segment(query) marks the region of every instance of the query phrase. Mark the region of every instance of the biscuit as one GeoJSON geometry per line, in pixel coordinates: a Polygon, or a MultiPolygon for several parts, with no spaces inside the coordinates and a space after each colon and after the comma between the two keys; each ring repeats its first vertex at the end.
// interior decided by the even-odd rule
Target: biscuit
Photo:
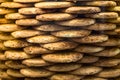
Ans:
{"type": "Polygon", "coordinates": [[[36,2],[35,7],[46,9],[50,9],[61,8],[65,8],[73,6],[74,4],[70,2],[63,2],[65,1],[61,2],[57,1],[59,2],[43,2],[37,3],[36,2]]]}
{"type": "Polygon", "coordinates": [[[0,27],[0,31],[3,32],[11,32],[23,29],[26,27],[22,27],[18,25],[14,24],[1,24],[0,27]]]}
{"type": "Polygon", "coordinates": [[[88,1],[90,2],[85,2],[84,6],[85,5],[90,6],[95,6],[108,7],[113,7],[117,5],[115,1],[88,1]]]}
{"type": "Polygon", "coordinates": [[[33,58],[31,59],[27,59],[22,61],[22,64],[24,64],[29,67],[38,67],[51,65],[53,64],[46,61],[41,58],[33,58]]]}
{"type": "Polygon", "coordinates": [[[118,29],[117,27],[114,31],[119,34],[120,34],[120,29],[118,25],[118,29]]]}
{"type": "Polygon", "coordinates": [[[7,24],[15,22],[13,20],[9,20],[4,18],[0,18],[0,24],[7,24]]]}
{"type": "Polygon", "coordinates": [[[120,17],[119,17],[116,19],[107,20],[107,22],[112,23],[119,24],[120,22],[120,17]]]}
{"type": "Polygon", "coordinates": [[[0,3],[5,2],[11,1],[13,0],[0,0],[0,3]]]}
{"type": "Polygon", "coordinates": [[[37,15],[36,18],[36,19],[42,21],[60,21],[72,19],[76,17],[76,16],[71,14],[65,13],[48,13],[46,14],[37,15]]]}
{"type": "Polygon", "coordinates": [[[49,71],[45,69],[39,68],[24,68],[26,69],[22,69],[20,70],[21,74],[22,74],[27,77],[35,78],[40,77],[46,77],[50,76],[54,74],[54,72],[49,71]]]}
{"type": "Polygon", "coordinates": [[[0,8],[0,15],[3,15],[16,12],[16,10],[14,9],[12,9],[0,8]]]}
{"type": "Polygon", "coordinates": [[[94,66],[82,66],[84,67],[80,67],[80,68],[70,72],[71,74],[78,75],[93,75],[98,73],[102,71],[102,68],[94,66]]]}
{"type": "Polygon", "coordinates": [[[100,12],[102,10],[98,7],[85,7],[81,6],[83,7],[75,6],[74,7],[70,7],[66,9],[65,9],[62,11],[66,13],[77,14],[82,14],[95,13],[100,12]]]}
{"type": "Polygon", "coordinates": [[[94,54],[91,54],[95,56],[108,57],[112,57],[118,55],[120,53],[120,49],[118,48],[108,48],[110,49],[106,49],[100,52],[98,52],[94,54]]]}
{"type": "Polygon", "coordinates": [[[83,78],[83,76],[79,76],[70,74],[66,74],[64,73],[62,74],[58,73],[60,74],[55,74],[49,78],[51,79],[49,80],[79,80],[83,78]]]}
{"type": "Polygon", "coordinates": [[[50,50],[63,50],[72,49],[76,47],[77,47],[78,44],[73,42],[67,41],[59,41],[61,42],[57,42],[45,44],[41,45],[42,47],[50,50]]]}
{"type": "Polygon", "coordinates": [[[116,7],[112,7],[108,8],[109,11],[120,12],[120,6],[114,6],[116,7]]]}
{"type": "Polygon", "coordinates": [[[53,24],[44,24],[39,26],[33,27],[35,30],[46,31],[46,32],[49,31],[58,31],[62,30],[71,29],[68,27],[64,27],[59,25],[53,24]]]}
{"type": "Polygon", "coordinates": [[[19,13],[8,13],[10,14],[6,14],[5,17],[7,19],[13,19],[11,20],[20,19],[31,18],[31,16],[26,16],[19,13]]]}
{"type": "Polygon", "coordinates": [[[12,8],[20,8],[27,7],[31,7],[33,5],[31,4],[25,4],[14,2],[4,2],[0,4],[1,7],[12,8]]]}
{"type": "Polygon", "coordinates": [[[0,61],[2,61],[7,60],[3,52],[0,52],[0,61]]]}
{"type": "MultiPolygon", "coordinates": [[[[33,15],[46,13],[50,11],[50,10],[45,10],[38,8],[32,7],[29,7],[25,8],[21,8],[17,11],[21,14],[28,15],[33,15]]],[[[53,10],[51,10],[51,11],[52,11],[53,10]]]]}
{"type": "Polygon", "coordinates": [[[61,39],[51,35],[38,35],[40,36],[36,36],[28,38],[27,37],[27,41],[30,43],[48,43],[60,41],[61,39]]]}
{"type": "Polygon", "coordinates": [[[119,46],[120,44],[120,39],[118,38],[111,38],[106,41],[101,43],[97,43],[94,45],[101,46],[119,46]]]}
{"type": "Polygon", "coordinates": [[[0,40],[9,40],[16,39],[9,33],[4,32],[0,33],[0,40]]]}
{"type": "Polygon", "coordinates": [[[66,63],[75,62],[81,59],[83,56],[81,53],[75,52],[55,52],[57,53],[46,54],[42,55],[42,57],[45,61],[57,63],[66,63]]]}
{"type": "Polygon", "coordinates": [[[11,48],[5,47],[3,43],[4,43],[4,41],[0,41],[0,51],[10,50],[9,49],[11,48]]]}
{"type": "Polygon", "coordinates": [[[21,20],[16,20],[16,22],[14,22],[18,25],[25,26],[37,26],[43,24],[43,22],[41,22],[35,19],[19,19],[21,20]]]}
{"type": "Polygon", "coordinates": [[[15,38],[25,38],[39,35],[44,34],[46,34],[44,32],[35,30],[29,30],[25,29],[27,30],[21,30],[13,32],[10,34],[15,38]]]}
{"type": "Polygon", "coordinates": [[[116,32],[114,31],[116,30],[107,30],[109,31],[104,31],[104,34],[109,35],[120,35],[116,32]]]}
{"type": "Polygon", "coordinates": [[[25,3],[34,3],[42,1],[45,1],[43,0],[13,0],[14,2],[25,3]]]}
{"type": "Polygon", "coordinates": [[[91,32],[92,31],[86,30],[65,30],[61,31],[53,32],[51,34],[57,37],[71,38],[82,37],[88,36],[91,32]]]}
{"type": "Polygon", "coordinates": [[[86,77],[81,80],[109,80],[107,79],[97,77],[86,77]]]}
{"type": "Polygon", "coordinates": [[[99,59],[99,57],[91,56],[85,56],[80,60],[76,62],[79,63],[93,63],[98,61],[99,59]]]}
{"type": "Polygon", "coordinates": [[[9,41],[5,41],[4,44],[5,47],[16,48],[21,48],[26,47],[30,45],[31,45],[31,44],[23,40],[7,40],[9,41]]]}
{"type": "Polygon", "coordinates": [[[120,64],[120,59],[100,59],[100,60],[94,63],[93,64],[93,65],[103,67],[109,67],[118,66],[116,65],[120,64]]]}
{"type": "Polygon", "coordinates": [[[75,19],[64,21],[59,21],[55,23],[62,26],[78,27],[88,26],[91,25],[95,23],[95,20],[94,19],[86,18],[80,18],[82,19],[78,18],[75,18],[75,19]]]}
{"type": "Polygon", "coordinates": [[[116,28],[116,24],[106,23],[96,23],[87,27],[85,27],[85,29],[92,30],[100,31],[107,30],[114,30],[116,28]]]}
{"type": "Polygon", "coordinates": [[[41,47],[39,46],[29,46],[27,47],[26,47],[23,49],[25,53],[26,52],[28,54],[32,54],[30,55],[34,54],[32,55],[37,54],[42,54],[51,53],[55,52],[41,47]]]}
{"type": "Polygon", "coordinates": [[[99,35],[90,35],[86,37],[80,38],[71,39],[73,40],[73,41],[81,43],[96,43],[103,42],[108,40],[108,36],[106,35],[101,35],[103,34],[99,35]]]}
{"type": "Polygon", "coordinates": [[[81,65],[79,64],[70,63],[68,64],[56,64],[49,66],[45,67],[45,69],[56,72],[63,72],[72,71],[77,69],[81,67],[81,65]]]}
{"type": "Polygon", "coordinates": [[[93,46],[89,45],[79,45],[79,46],[75,48],[75,51],[83,53],[94,53],[99,52],[105,49],[104,48],[104,47],[93,46]]]}
{"type": "Polygon", "coordinates": [[[8,61],[6,61],[5,64],[7,66],[10,68],[15,69],[20,69],[28,67],[24,65],[20,62],[22,61],[16,61],[18,60],[14,61],[10,60],[8,61]]]}
{"type": "Polygon", "coordinates": [[[0,69],[4,70],[7,69],[9,68],[5,65],[5,61],[0,61],[0,69]]]}
{"type": "Polygon", "coordinates": [[[112,69],[103,69],[102,71],[95,75],[95,76],[105,78],[112,78],[119,77],[120,75],[120,69],[114,69],[110,68],[112,69]]]}
{"type": "Polygon", "coordinates": [[[47,80],[47,78],[26,78],[23,80],[47,80]]]}
{"type": "Polygon", "coordinates": [[[11,69],[7,69],[7,74],[10,76],[20,78],[25,77],[25,76],[21,74],[19,70],[11,69]]]}
{"type": "Polygon", "coordinates": [[[87,17],[99,19],[115,19],[119,17],[118,13],[114,12],[100,12],[102,13],[90,14],[86,14],[86,18],[87,17]]]}
{"type": "Polygon", "coordinates": [[[5,51],[5,57],[8,59],[15,60],[19,60],[26,59],[34,57],[33,55],[26,54],[26,53],[22,51],[19,51],[15,50],[17,51],[13,50],[8,50],[10,51],[5,51]]]}

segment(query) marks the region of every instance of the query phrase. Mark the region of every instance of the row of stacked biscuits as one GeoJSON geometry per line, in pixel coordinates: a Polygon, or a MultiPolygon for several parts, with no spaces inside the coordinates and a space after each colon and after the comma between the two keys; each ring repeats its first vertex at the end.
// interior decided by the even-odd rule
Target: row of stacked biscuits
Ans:
{"type": "Polygon", "coordinates": [[[1,51],[0,58],[0,78],[8,80],[48,80],[111,80],[119,80],[120,74],[120,57],[119,55],[120,51],[119,47],[120,45],[119,32],[120,34],[119,21],[120,23],[119,16],[119,5],[116,4],[119,2],[111,1],[74,1],[50,1],[50,2],[42,0],[12,0],[8,2],[8,0],[4,0],[3,3],[1,0],[0,11],[1,16],[0,21],[0,41],[1,39],[0,46],[1,51]]]}

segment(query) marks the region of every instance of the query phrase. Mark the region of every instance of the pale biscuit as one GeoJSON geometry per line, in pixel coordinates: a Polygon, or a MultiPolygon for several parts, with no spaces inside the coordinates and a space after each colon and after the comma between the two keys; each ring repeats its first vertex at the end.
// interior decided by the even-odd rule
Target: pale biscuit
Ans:
{"type": "Polygon", "coordinates": [[[21,48],[26,47],[30,45],[31,45],[31,44],[23,40],[7,40],[9,41],[5,41],[4,44],[5,47],[16,48],[21,48]]]}
{"type": "Polygon", "coordinates": [[[42,1],[45,1],[43,0],[13,0],[14,2],[25,3],[34,3],[42,1]]]}
{"type": "Polygon", "coordinates": [[[93,75],[98,73],[102,71],[102,68],[94,66],[84,66],[80,67],[80,68],[70,72],[71,74],[78,75],[93,75]]]}
{"type": "Polygon", "coordinates": [[[0,40],[9,40],[16,39],[9,33],[4,32],[0,33],[0,40]]]}
{"type": "Polygon", "coordinates": [[[55,74],[49,78],[51,79],[49,80],[79,80],[83,78],[83,76],[79,76],[70,74],[66,74],[64,73],[62,74],[58,73],[60,74],[55,74]]]}
{"type": "Polygon", "coordinates": [[[87,27],[85,27],[85,29],[92,30],[100,31],[107,30],[114,30],[116,28],[116,24],[106,23],[96,23],[87,27]]]}
{"type": "Polygon", "coordinates": [[[45,69],[56,72],[63,72],[72,71],[77,69],[81,67],[81,65],[79,64],[70,63],[68,64],[56,64],[46,67],[45,68],[45,69]]]}
{"type": "Polygon", "coordinates": [[[91,56],[85,56],[80,60],[76,62],[79,63],[93,63],[98,61],[99,59],[99,57],[91,56]]]}
{"type": "Polygon", "coordinates": [[[71,14],[65,13],[48,13],[46,14],[37,15],[36,18],[36,19],[42,21],[58,21],[69,20],[75,18],[76,16],[71,14]]]}
{"type": "Polygon", "coordinates": [[[107,79],[97,77],[86,77],[81,80],[109,80],[107,79]]]}
{"type": "Polygon", "coordinates": [[[7,73],[8,75],[13,77],[20,78],[25,77],[25,76],[21,74],[19,70],[11,69],[7,69],[7,73]]]}
{"type": "Polygon", "coordinates": [[[66,63],[75,62],[81,59],[83,56],[81,53],[75,52],[55,52],[57,53],[46,54],[42,55],[42,57],[45,61],[57,63],[66,63]]]}
{"type": "Polygon", "coordinates": [[[40,77],[46,77],[50,76],[54,74],[54,72],[49,71],[45,69],[39,68],[24,68],[26,69],[22,69],[20,70],[21,74],[22,74],[27,77],[35,78],[40,77]]]}
{"type": "Polygon", "coordinates": [[[14,22],[18,25],[25,26],[35,26],[43,24],[43,22],[41,22],[35,19],[19,19],[21,20],[16,20],[16,22],[14,22]]]}
{"type": "Polygon", "coordinates": [[[94,19],[86,18],[75,18],[75,19],[64,21],[59,21],[55,23],[62,26],[78,27],[88,26],[91,25],[95,23],[95,20],[94,19]]]}
{"type": "Polygon", "coordinates": [[[73,42],[67,41],[59,41],[61,42],[57,42],[45,44],[41,45],[42,47],[50,50],[63,50],[72,49],[76,47],[77,47],[78,44],[73,42]]]}
{"type": "Polygon", "coordinates": [[[48,62],[44,60],[41,58],[30,58],[32,59],[27,59],[22,61],[22,64],[24,64],[29,67],[37,67],[46,66],[54,64],[49,62],[48,62]]]}
{"type": "Polygon", "coordinates": [[[12,9],[0,8],[0,15],[2,15],[12,13],[16,12],[16,10],[14,9],[12,9]]]}
{"type": "Polygon", "coordinates": [[[61,31],[53,32],[51,34],[57,37],[71,38],[82,37],[84,37],[90,35],[91,31],[87,30],[65,30],[61,31]]]}
{"type": "Polygon", "coordinates": [[[26,27],[22,27],[18,25],[14,24],[1,24],[0,27],[0,31],[3,32],[11,32],[24,29],[26,27]]]}
{"type": "Polygon", "coordinates": [[[94,63],[93,64],[93,65],[103,67],[109,67],[118,66],[116,65],[120,64],[120,59],[113,59],[109,58],[111,59],[101,59],[98,61],[94,63]]]}
{"type": "Polygon", "coordinates": [[[44,34],[46,34],[44,32],[35,30],[29,30],[25,29],[27,30],[21,30],[12,32],[11,35],[15,38],[25,38],[39,35],[44,34]]]}
{"type": "Polygon", "coordinates": [[[59,2],[44,2],[36,3],[35,6],[36,7],[40,8],[49,9],[61,8],[65,8],[73,6],[74,4],[70,2],[61,2],[57,1],[59,2]]]}
{"type": "Polygon", "coordinates": [[[37,54],[42,54],[51,53],[55,52],[41,47],[39,46],[29,46],[27,47],[26,47],[23,49],[25,53],[26,52],[28,54],[34,55],[37,54]]]}
{"type": "Polygon", "coordinates": [[[0,18],[0,24],[9,24],[14,22],[14,20],[9,20],[4,18],[0,18]]]}
{"type": "Polygon", "coordinates": [[[44,24],[39,26],[33,27],[35,30],[46,31],[46,32],[49,31],[58,31],[62,30],[71,29],[68,27],[64,27],[59,25],[53,24],[44,24]]]}
{"type": "Polygon", "coordinates": [[[79,45],[79,46],[75,48],[75,51],[83,53],[94,53],[99,52],[105,49],[104,48],[104,47],[93,46],[89,45],[79,45]]]}
{"type": "Polygon", "coordinates": [[[19,60],[26,59],[34,57],[33,55],[26,54],[25,52],[21,51],[16,51],[18,50],[14,51],[16,50],[12,51],[14,50],[8,50],[10,51],[5,51],[5,57],[8,59],[15,60],[19,60]]]}
{"type": "Polygon", "coordinates": [[[60,41],[61,39],[51,35],[38,35],[40,36],[36,36],[28,38],[27,37],[27,41],[30,43],[48,43],[60,41]]]}
{"type": "Polygon", "coordinates": [[[22,61],[16,61],[18,60],[14,61],[10,60],[8,61],[6,61],[5,64],[7,66],[10,68],[15,69],[20,69],[28,67],[24,65],[20,62],[22,61]]]}
{"type": "Polygon", "coordinates": [[[89,35],[89,36],[81,38],[78,38],[72,39],[73,41],[81,43],[96,43],[103,42],[108,40],[108,36],[106,35],[89,35]]]}
{"type": "Polygon", "coordinates": [[[100,52],[98,52],[94,54],[91,54],[95,56],[108,57],[112,57],[118,55],[120,53],[120,49],[118,48],[108,48],[110,49],[106,49],[100,52]]]}
{"type": "Polygon", "coordinates": [[[95,76],[105,78],[112,78],[119,77],[120,75],[120,69],[114,69],[110,68],[112,69],[103,69],[102,71],[95,75],[95,76]]]}
{"type": "Polygon", "coordinates": [[[102,10],[98,7],[85,7],[81,6],[83,7],[75,6],[74,7],[70,7],[66,9],[63,10],[63,12],[67,13],[78,14],[82,14],[95,13],[100,12],[102,10]]]}
{"type": "Polygon", "coordinates": [[[90,14],[86,14],[86,18],[87,17],[99,19],[115,19],[119,17],[118,13],[114,12],[100,12],[102,13],[90,14]]]}
{"type": "Polygon", "coordinates": [[[25,4],[14,2],[4,2],[0,4],[1,7],[12,8],[20,8],[27,7],[31,7],[33,5],[31,4],[25,4]]]}

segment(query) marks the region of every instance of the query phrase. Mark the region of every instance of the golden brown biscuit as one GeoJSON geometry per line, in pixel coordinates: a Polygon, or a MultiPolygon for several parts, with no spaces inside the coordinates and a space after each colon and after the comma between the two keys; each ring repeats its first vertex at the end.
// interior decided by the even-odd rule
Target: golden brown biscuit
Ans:
{"type": "Polygon", "coordinates": [[[4,32],[0,33],[0,40],[9,40],[16,39],[9,33],[4,32]]]}
{"type": "Polygon", "coordinates": [[[100,52],[98,52],[94,54],[91,54],[95,56],[108,57],[112,57],[118,55],[120,53],[120,49],[118,48],[108,48],[110,49],[106,49],[100,52]]]}
{"type": "Polygon", "coordinates": [[[42,55],[42,57],[45,61],[57,63],[66,63],[75,62],[81,59],[83,56],[81,53],[75,52],[55,52],[57,53],[46,54],[42,55]]]}
{"type": "Polygon", "coordinates": [[[23,29],[26,27],[19,26],[15,24],[1,24],[0,27],[0,31],[3,32],[11,32],[23,29]]]}
{"type": "Polygon", "coordinates": [[[86,30],[65,30],[61,31],[53,32],[51,34],[57,37],[71,38],[82,37],[88,36],[91,32],[92,31],[86,30]]]}
{"type": "Polygon", "coordinates": [[[78,75],[93,75],[100,72],[101,70],[102,72],[102,68],[94,66],[82,66],[84,67],[80,67],[80,68],[70,72],[71,74],[78,75]]]}
{"type": "Polygon", "coordinates": [[[45,68],[45,69],[56,72],[63,72],[72,71],[77,69],[81,67],[81,65],[79,64],[70,63],[68,64],[56,64],[46,67],[45,68]]]}
{"type": "Polygon", "coordinates": [[[9,41],[5,41],[4,44],[5,47],[16,48],[21,48],[26,47],[30,45],[31,45],[31,44],[23,40],[7,40],[9,41]]]}
{"type": "Polygon", "coordinates": [[[43,22],[41,22],[35,19],[19,19],[21,20],[16,20],[16,22],[14,22],[18,25],[25,26],[35,26],[43,24],[43,22]]]}
{"type": "Polygon", "coordinates": [[[11,69],[7,69],[7,73],[9,76],[16,77],[20,78],[25,77],[25,76],[21,74],[19,70],[11,69]]]}
{"type": "Polygon", "coordinates": [[[4,52],[0,52],[0,61],[2,61],[7,60],[4,54],[4,52]]]}
{"type": "Polygon", "coordinates": [[[102,13],[90,14],[86,14],[86,17],[94,18],[101,19],[115,19],[119,17],[118,13],[114,12],[100,12],[102,13]]]}
{"type": "Polygon", "coordinates": [[[13,0],[0,0],[0,3],[5,2],[11,1],[13,0]]]}
{"type": "Polygon", "coordinates": [[[61,2],[57,1],[59,2],[43,2],[37,3],[36,2],[35,7],[47,9],[60,8],[65,8],[73,6],[74,4],[70,2],[61,2]]]}
{"type": "Polygon", "coordinates": [[[0,41],[0,51],[3,51],[11,49],[9,48],[4,46],[4,41],[0,41]]]}
{"type": "Polygon", "coordinates": [[[99,59],[99,57],[91,56],[85,56],[80,60],[76,62],[79,63],[93,63],[98,61],[99,59]]]}
{"type": "Polygon", "coordinates": [[[97,77],[86,77],[81,80],[109,80],[107,79],[97,77]]]}
{"type": "Polygon", "coordinates": [[[83,76],[79,76],[70,74],[66,74],[64,73],[62,74],[58,73],[60,74],[55,74],[49,78],[51,79],[49,80],[79,80],[83,78],[83,76]]]}
{"type": "Polygon", "coordinates": [[[0,18],[0,24],[9,24],[14,22],[14,20],[9,20],[4,18],[0,18]]]}
{"type": "Polygon", "coordinates": [[[27,7],[31,7],[33,5],[31,4],[25,4],[14,2],[4,2],[0,4],[1,7],[12,8],[20,8],[27,7]]]}
{"type": "Polygon", "coordinates": [[[78,27],[88,26],[91,25],[95,23],[95,20],[94,19],[86,18],[79,18],[81,19],[77,18],[75,19],[64,21],[59,21],[55,23],[62,26],[78,27]]]}
{"type": "Polygon", "coordinates": [[[32,55],[37,54],[42,54],[51,53],[55,52],[41,47],[39,46],[29,46],[24,48],[24,52],[26,52],[28,54],[34,54],[32,55]]]}
{"type": "Polygon", "coordinates": [[[2,15],[12,13],[13,13],[17,11],[14,9],[10,9],[6,8],[8,9],[4,8],[0,8],[0,15],[2,15]]]}
{"type": "Polygon", "coordinates": [[[100,12],[102,10],[98,7],[88,7],[84,6],[86,7],[81,6],[83,7],[77,6],[73,6],[75,7],[70,7],[66,9],[63,10],[63,12],[67,13],[78,14],[82,14],[95,13],[100,12]]]}
{"type": "Polygon", "coordinates": [[[81,38],[78,38],[72,39],[73,41],[81,43],[96,43],[103,42],[108,40],[108,36],[106,35],[89,35],[89,36],[81,38]]]}
{"type": "Polygon", "coordinates": [[[104,47],[93,46],[89,45],[79,45],[79,46],[75,48],[75,51],[83,53],[94,53],[99,52],[105,49],[104,48],[104,47]]]}
{"type": "Polygon", "coordinates": [[[9,68],[5,65],[5,61],[0,61],[0,69],[3,70],[7,69],[9,68]]]}
{"type": "Polygon", "coordinates": [[[26,78],[23,80],[47,80],[47,78],[26,78]]]}
{"type": "Polygon", "coordinates": [[[45,1],[43,0],[13,0],[14,2],[25,3],[34,3],[42,1],[45,1]]]}
{"type": "Polygon", "coordinates": [[[120,64],[120,59],[113,59],[109,58],[111,59],[101,59],[98,61],[94,63],[93,64],[93,65],[103,67],[109,67],[118,66],[116,65],[120,64]]]}
{"type": "Polygon", "coordinates": [[[106,23],[96,23],[87,27],[85,27],[85,29],[92,30],[102,31],[103,30],[112,30],[116,28],[116,24],[106,23]]]}
{"type": "Polygon", "coordinates": [[[41,45],[42,47],[50,50],[63,50],[72,49],[76,47],[77,47],[78,44],[73,42],[67,41],[59,41],[61,42],[57,42],[45,44],[41,45]]]}
{"type": "Polygon", "coordinates": [[[31,43],[48,43],[60,41],[61,39],[51,35],[38,35],[40,36],[36,36],[28,38],[27,41],[31,43]]]}
{"type": "Polygon", "coordinates": [[[16,51],[18,50],[14,51],[16,50],[12,51],[14,50],[8,50],[10,51],[5,51],[5,57],[8,59],[15,60],[19,60],[26,59],[34,57],[33,55],[26,54],[25,52],[21,51],[16,51]]]}
{"type": "Polygon", "coordinates": [[[26,69],[22,69],[20,70],[21,74],[22,74],[27,77],[37,78],[38,77],[46,77],[50,76],[54,74],[54,72],[49,71],[45,69],[39,68],[24,68],[26,69]]]}
{"type": "Polygon", "coordinates": [[[46,14],[37,15],[36,18],[36,19],[42,21],[60,21],[72,19],[76,17],[76,16],[71,14],[65,13],[48,13],[46,14]]]}
{"type": "Polygon", "coordinates": [[[112,78],[119,77],[120,75],[120,69],[114,69],[110,68],[112,69],[103,69],[102,71],[95,75],[95,76],[105,78],[112,78]]]}
{"type": "Polygon", "coordinates": [[[120,22],[120,17],[119,17],[116,19],[107,20],[107,22],[112,23],[119,24],[120,22]]]}
{"type": "Polygon", "coordinates": [[[25,38],[39,35],[44,34],[46,34],[44,32],[35,30],[29,30],[25,29],[27,30],[22,30],[16,31],[11,33],[12,36],[16,38],[25,38]]]}
{"type": "Polygon", "coordinates": [[[39,26],[33,27],[35,30],[46,31],[58,31],[62,30],[71,29],[68,27],[64,27],[59,25],[53,24],[44,24],[39,26]]]}
{"type": "Polygon", "coordinates": [[[22,61],[16,61],[18,60],[14,61],[10,60],[8,61],[6,61],[5,64],[7,66],[10,68],[15,69],[20,69],[28,67],[24,65],[20,62],[22,61]]]}
{"type": "Polygon", "coordinates": [[[116,7],[111,7],[107,9],[110,11],[120,12],[120,6],[114,6],[116,7]]]}
{"type": "Polygon", "coordinates": [[[22,61],[22,64],[24,64],[28,66],[28,67],[32,67],[30,66],[35,67],[46,66],[54,64],[49,62],[48,62],[44,60],[41,58],[30,58],[32,59],[27,59],[22,61]]]}

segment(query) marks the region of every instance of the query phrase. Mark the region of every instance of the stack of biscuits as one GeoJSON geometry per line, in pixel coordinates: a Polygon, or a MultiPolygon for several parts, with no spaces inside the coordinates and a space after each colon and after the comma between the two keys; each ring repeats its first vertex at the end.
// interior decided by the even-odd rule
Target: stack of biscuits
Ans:
{"type": "Polygon", "coordinates": [[[58,1],[54,0],[0,0],[0,80],[120,80],[120,48],[119,50],[120,44],[120,1],[118,0],[59,0],[58,1]]]}

